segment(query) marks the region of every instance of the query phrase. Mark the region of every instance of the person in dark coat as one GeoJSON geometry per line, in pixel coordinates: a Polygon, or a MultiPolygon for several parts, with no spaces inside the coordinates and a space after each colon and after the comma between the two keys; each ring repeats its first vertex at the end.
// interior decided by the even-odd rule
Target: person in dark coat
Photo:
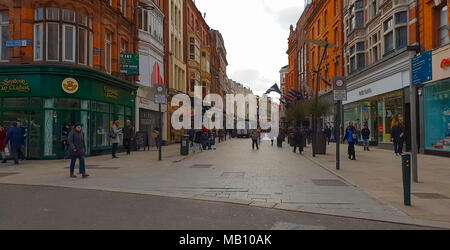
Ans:
{"type": "Polygon", "coordinates": [[[195,144],[193,148],[193,150],[195,153],[197,149],[200,149],[201,152],[203,150],[202,141],[203,134],[202,129],[201,131],[200,129],[196,131],[194,138],[194,144],[195,144]]]}
{"type": "Polygon", "coordinates": [[[259,150],[259,146],[258,141],[259,137],[258,132],[257,130],[251,130],[250,134],[252,141],[252,149],[255,150],[255,144],[257,149],[258,150],[259,150]]]}
{"type": "Polygon", "coordinates": [[[5,145],[6,144],[7,145],[9,141],[10,144],[11,153],[13,160],[14,158],[14,164],[19,164],[19,155],[23,141],[23,132],[18,123],[14,122],[12,125],[14,126],[7,132],[6,141],[5,145]]]}
{"type": "Polygon", "coordinates": [[[283,129],[280,129],[279,136],[278,134],[277,141],[277,147],[282,148],[283,143],[285,140],[285,133],[283,129]]]}
{"type": "Polygon", "coordinates": [[[84,135],[82,131],[82,124],[78,123],[74,125],[74,129],[70,132],[68,137],[68,141],[70,152],[71,159],[70,170],[70,178],[74,178],[78,177],[74,174],[76,160],[79,159],[79,173],[83,176],[81,177],[85,178],[89,177],[85,170],[85,158],[84,160],[86,148],[85,142],[84,135]]]}
{"type": "Polygon", "coordinates": [[[394,148],[395,154],[396,156],[404,154],[403,153],[404,136],[404,132],[403,130],[399,124],[399,122],[395,122],[395,124],[392,128],[391,133],[391,140],[394,144],[394,148]]]}
{"type": "Polygon", "coordinates": [[[353,125],[352,121],[351,123],[350,121],[349,125],[346,130],[345,136],[343,140],[347,140],[348,144],[348,155],[349,159],[354,160],[356,160],[355,145],[357,142],[357,131],[353,125]]]}
{"type": "Polygon", "coordinates": [[[188,132],[191,149],[194,145],[194,138],[196,133],[195,129],[191,128],[188,132]]]}
{"type": "Polygon", "coordinates": [[[294,135],[294,148],[293,152],[296,153],[298,146],[300,154],[304,153],[303,152],[303,136],[302,132],[301,132],[299,127],[296,127],[296,131],[294,135]]]}
{"type": "Polygon", "coordinates": [[[364,144],[364,150],[366,151],[370,151],[369,146],[369,142],[371,131],[369,130],[367,125],[366,124],[362,130],[361,129],[361,134],[364,144]]]}
{"type": "Polygon", "coordinates": [[[126,123],[125,127],[123,129],[123,144],[127,151],[127,155],[130,155],[131,153],[131,146],[132,146],[135,139],[135,130],[130,120],[127,120],[126,123]]]}
{"type": "Polygon", "coordinates": [[[7,134],[4,128],[0,125],[0,154],[2,158],[2,163],[6,163],[7,162],[6,158],[5,149],[7,144],[6,143],[6,138],[7,134]]]}
{"type": "Polygon", "coordinates": [[[330,144],[332,132],[331,130],[327,125],[324,130],[324,133],[327,138],[328,142],[328,146],[330,144]]]}
{"type": "Polygon", "coordinates": [[[18,156],[22,161],[25,160],[24,147],[26,143],[26,137],[25,139],[26,132],[26,128],[22,126],[22,123],[19,119],[17,122],[17,127],[21,130],[20,143],[20,147],[18,149],[18,156]]]}

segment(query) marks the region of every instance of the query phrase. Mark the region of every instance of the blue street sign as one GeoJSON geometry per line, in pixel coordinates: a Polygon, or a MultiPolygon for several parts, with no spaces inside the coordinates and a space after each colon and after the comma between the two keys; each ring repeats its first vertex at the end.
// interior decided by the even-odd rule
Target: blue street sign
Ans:
{"type": "Polygon", "coordinates": [[[6,43],[6,47],[24,47],[28,45],[31,45],[31,43],[29,44],[30,43],[26,40],[19,40],[17,41],[7,41],[6,43]]]}
{"type": "Polygon", "coordinates": [[[430,50],[429,52],[425,52],[416,57],[411,60],[412,66],[412,81],[413,85],[418,86],[422,85],[424,83],[432,80],[432,53],[430,50]]]}

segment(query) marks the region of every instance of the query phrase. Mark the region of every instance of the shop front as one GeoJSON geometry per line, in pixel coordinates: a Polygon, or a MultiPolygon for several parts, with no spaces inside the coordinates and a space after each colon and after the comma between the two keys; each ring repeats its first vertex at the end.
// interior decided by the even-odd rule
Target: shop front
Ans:
{"type": "Polygon", "coordinates": [[[425,132],[421,140],[422,140],[421,145],[424,145],[422,149],[425,153],[446,156],[450,156],[450,44],[434,51],[432,57],[433,77],[433,81],[426,83],[419,92],[423,112],[421,112],[422,122],[421,127],[425,132]]]}
{"type": "Polygon", "coordinates": [[[404,100],[410,81],[409,61],[407,53],[403,53],[366,71],[355,77],[349,79],[349,84],[348,101],[344,102],[344,127],[348,126],[351,121],[358,130],[359,141],[362,141],[360,132],[366,124],[371,132],[370,139],[370,144],[388,148],[392,145],[391,140],[391,132],[394,125],[397,121],[406,131],[408,128],[408,100],[404,100]]]}
{"type": "Polygon", "coordinates": [[[65,143],[67,139],[67,133],[75,123],[81,122],[85,134],[87,150],[87,155],[95,155],[104,153],[112,150],[108,134],[113,122],[119,120],[122,128],[127,120],[134,122],[135,93],[137,88],[129,83],[93,70],[60,66],[42,65],[44,66],[5,66],[0,69],[0,123],[7,129],[11,128],[13,122],[20,120],[26,132],[25,154],[28,159],[47,159],[64,158],[66,150],[65,143]]]}

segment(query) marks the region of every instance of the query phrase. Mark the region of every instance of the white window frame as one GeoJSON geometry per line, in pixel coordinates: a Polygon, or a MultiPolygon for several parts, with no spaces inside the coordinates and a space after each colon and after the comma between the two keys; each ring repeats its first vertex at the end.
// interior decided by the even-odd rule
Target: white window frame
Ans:
{"type": "Polygon", "coordinates": [[[88,45],[89,39],[89,30],[83,27],[78,27],[78,35],[76,40],[77,40],[78,47],[78,51],[77,55],[78,59],[78,63],[81,65],[87,65],[88,63],[89,58],[88,57],[88,53],[89,47],[88,49],[89,43],[88,45]],[[85,32],[85,37],[84,46],[85,50],[84,57],[84,63],[81,63],[80,56],[80,32],[81,34],[80,30],[84,30],[85,32]]]}
{"type": "Polygon", "coordinates": [[[75,63],[77,55],[76,54],[76,45],[77,41],[76,26],[68,24],[63,24],[63,32],[62,41],[63,51],[62,49],[63,55],[63,62],[68,62],[75,63]],[[72,47],[73,53],[73,59],[71,60],[66,58],[66,35],[65,37],[67,27],[71,27],[73,29],[72,34],[73,32],[73,43],[72,47]]]}
{"type": "Polygon", "coordinates": [[[112,72],[112,35],[113,37],[112,32],[105,32],[105,69],[106,73],[111,74],[112,72]],[[108,41],[108,33],[110,37],[108,41]],[[109,45],[109,50],[108,48],[109,45]],[[108,53],[109,51],[109,55],[108,53]]]}
{"type": "Polygon", "coordinates": [[[89,66],[92,67],[93,67],[93,32],[91,31],[87,32],[89,33],[89,66]]]}
{"type": "Polygon", "coordinates": [[[60,56],[60,51],[59,53],[60,45],[60,27],[59,23],[55,22],[47,22],[46,25],[46,61],[53,62],[59,62],[60,56]],[[56,60],[52,60],[48,59],[49,57],[49,51],[48,47],[49,35],[48,28],[49,24],[54,24],[58,25],[58,29],[57,30],[58,34],[57,35],[58,39],[57,46],[57,58],[56,60]]]}
{"type": "Polygon", "coordinates": [[[33,30],[34,36],[33,35],[34,39],[33,52],[34,61],[43,61],[43,46],[44,48],[43,39],[43,35],[44,31],[43,27],[43,23],[37,23],[35,24],[34,25],[34,32],[33,30]],[[36,28],[39,27],[40,27],[40,33],[39,37],[37,37],[36,28]],[[40,57],[37,57],[36,54],[37,51],[39,51],[40,57]],[[40,48],[38,48],[38,41],[40,41],[40,48]]]}
{"type": "MultiPolygon", "coordinates": [[[[1,13],[8,13],[8,20],[9,18],[9,14],[6,10],[5,12],[0,12],[0,29],[8,29],[8,41],[9,39],[9,21],[7,22],[3,22],[3,14],[1,13]]],[[[2,57],[3,55],[1,54],[2,52],[1,48],[0,50],[0,62],[8,62],[9,60],[9,52],[8,54],[8,58],[7,60],[3,60],[2,57]]],[[[6,47],[6,41],[2,41],[1,32],[0,30],[0,46],[4,46],[3,45],[4,42],[6,47]]]]}

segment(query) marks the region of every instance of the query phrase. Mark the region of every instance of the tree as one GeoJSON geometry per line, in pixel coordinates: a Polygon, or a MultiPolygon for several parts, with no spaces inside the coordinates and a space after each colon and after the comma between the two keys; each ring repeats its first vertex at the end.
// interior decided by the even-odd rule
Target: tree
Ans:
{"type": "MultiPolygon", "coordinates": [[[[310,100],[296,103],[287,111],[286,117],[288,121],[292,124],[296,126],[300,126],[305,121],[309,120],[309,118],[313,116],[315,112],[315,103],[314,98],[310,100]]],[[[331,113],[333,105],[326,102],[319,101],[318,106],[318,113],[320,119],[327,115],[331,113]]]]}

